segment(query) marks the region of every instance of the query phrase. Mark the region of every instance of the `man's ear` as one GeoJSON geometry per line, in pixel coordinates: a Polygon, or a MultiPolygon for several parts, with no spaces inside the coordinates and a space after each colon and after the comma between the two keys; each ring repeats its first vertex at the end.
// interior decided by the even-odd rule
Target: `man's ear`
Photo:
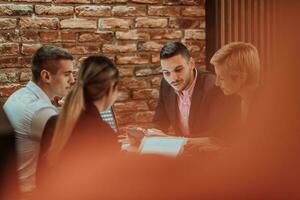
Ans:
{"type": "Polygon", "coordinates": [[[47,84],[51,82],[51,76],[50,72],[44,69],[40,72],[40,76],[41,78],[40,79],[42,82],[47,83],[47,84]]]}

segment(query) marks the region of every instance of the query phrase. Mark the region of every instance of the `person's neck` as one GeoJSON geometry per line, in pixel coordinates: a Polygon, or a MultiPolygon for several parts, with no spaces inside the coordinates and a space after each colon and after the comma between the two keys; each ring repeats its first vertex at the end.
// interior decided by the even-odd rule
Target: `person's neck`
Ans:
{"type": "Polygon", "coordinates": [[[197,69],[193,69],[192,72],[192,74],[191,79],[190,79],[188,84],[187,85],[181,92],[185,90],[186,90],[191,87],[192,84],[196,77],[196,71],[195,70],[197,69]]]}
{"type": "Polygon", "coordinates": [[[96,107],[99,112],[102,112],[106,110],[107,109],[107,105],[105,101],[102,99],[103,100],[98,101],[100,100],[93,102],[93,103],[95,107],[96,107]]]}
{"type": "Polygon", "coordinates": [[[243,87],[238,94],[245,103],[249,103],[252,99],[254,95],[257,88],[257,86],[245,86],[247,87],[243,87]]]}
{"type": "Polygon", "coordinates": [[[50,93],[48,85],[40,81],[35,81],[31,80],[39,87],[40,87],[43,92],[47,95],[50,100],[53,100],[55,96],[56,95],[51,94],[51,91],[50,93]]]}

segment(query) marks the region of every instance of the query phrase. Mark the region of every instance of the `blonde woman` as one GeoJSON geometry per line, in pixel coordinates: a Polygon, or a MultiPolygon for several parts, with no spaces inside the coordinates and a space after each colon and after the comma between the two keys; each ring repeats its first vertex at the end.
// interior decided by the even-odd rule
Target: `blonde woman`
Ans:
{"type": "Polygon", "coordinates": [[[225,95],[238,94],[241,98],[241,117],[243,124],[247,119],[249,110],[252,100],[256,93],[258,87],[260,83],[260,62],[258,52],[256,48],[252,44],[243,42],[234,42],[228,44],[224,46],[215,53],[211,59],[210,62],[214,65],[217,77],[216,80],[216,85],[221,88],[225,95]]]}
{"type": "Polygon", "coordinates": [[[57,164],[61,164],[66,159],[76,159],[76,157],[91,153],[96,151],[98,155],[115,152],[119,152],[120,148],[117,141],[117,136],[110,127],[100,117],[99,112],[104,111],[109,108],[113,104],[117,97],[119,73],[115,65],[107,58],[103,56],[91,56],[85,59],[79,71],[77,82],[66,98],[60,114],[57,119],[53,134],[49,138],[49,133],[45,134],[42,140],[42,146],[48,142],[44,140],[49,140],[50,145],[45,154],[40,156],[40,167],[43,175],[45,168],[51,168],[57,164]]]}

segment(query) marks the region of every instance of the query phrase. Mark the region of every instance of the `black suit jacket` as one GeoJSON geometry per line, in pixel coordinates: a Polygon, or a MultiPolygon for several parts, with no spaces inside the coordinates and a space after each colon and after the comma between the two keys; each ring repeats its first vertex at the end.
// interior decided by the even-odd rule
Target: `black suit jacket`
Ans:
{"type": "MultiPolygon", "coordinates": [[[[202,72],[198,70],[197,78],[193,92],[189,117],[189,121],[190,137],[215,136],[220,136],[218,132],[219,132],[231,123],[236,123],[236,119],[238,118],[240,111],[240,100],[238,96],[225,96],[219,87],[215,87],[215,75],[209,72],[202,72]]],[[[176,135],[181,136],[183,135],[180,129],[178,115],[177,95],[172,87],[168,84],[166,80],[162,79],[161,83],[159,100],[153,120],[156,127],[157,128],[167,132],[171,125],[176,135]]]]}

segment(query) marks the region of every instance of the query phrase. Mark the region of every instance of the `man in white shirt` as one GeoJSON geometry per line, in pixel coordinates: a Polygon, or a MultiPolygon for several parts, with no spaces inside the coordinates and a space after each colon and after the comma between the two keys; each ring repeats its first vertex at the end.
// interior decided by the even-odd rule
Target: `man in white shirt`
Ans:
{"type": "Polygon", "coordinates": [[[51,101],[55,96],[62,97],[66,95],[69,91],[74,82],[73,71],[73,56],[64,49],[57,47],[48,45],[44,45],[35,52],[32,59],[32,80],[28,82],[26,86],[18,90],[11,95],[5,103],[3,108],[11,123],[16,134],[16,139],[18,159],[18,170],[21,189],[22,192],[29,192],[35,189],[35,174],[38,156],[39,154],[39,144],[43,131],[45,125],[47,121],[51,116],[55,115],[59,112],[56,107],[52,105],[51,101]]]}

